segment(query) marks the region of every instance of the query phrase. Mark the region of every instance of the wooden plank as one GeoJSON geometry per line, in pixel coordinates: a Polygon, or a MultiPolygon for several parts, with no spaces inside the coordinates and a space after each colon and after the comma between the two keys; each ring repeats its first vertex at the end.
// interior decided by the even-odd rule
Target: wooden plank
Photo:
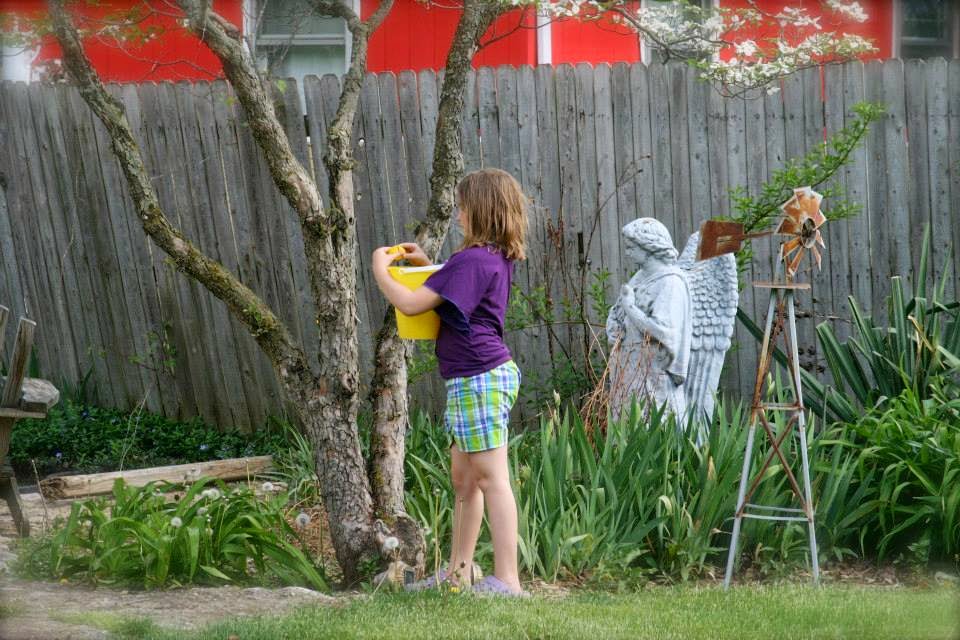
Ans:
{"type": "MultiPolygon", "coordinates": [[[[13,299],[22,298],[24,289],[20,279],[16,253],[14,247],[14,240],[12,231],[10,227],[10,215],[7,205],[6,188],[0,184],[0,264],[4,277],[0,282],[0,299],[9,304],[14,304],[13,299]]],[[[6,338],[5,331],[0,330],[0,350],[6,338]]],[[[3,136],[0,134],[0,146],[3,146],[3,136]]]]}
{"type": "Polygon", "coordinates": [[[383,125],[386,174],[383,174],[389,191],[389,195],[395,227],[393,237],[389,239],[387,244],[393,244],[413,237],[418,218],[411,209],[412,199],[409,183],[409,174],[405,154],[396,76],[390,72],[378,74],[380,109],[383,125]]]}
{"type": "MultiPolygon", "coordinates": [[[[246,286],[263,296],[255,265],[257,244],[253,235],[253,215],[251,210],[249,177],[244,174],[238,128],[241,120],[236,111],[236,102],[228,85],[222,81],[216,81],[212,88],[214,113],[225,179],[225,193],[234,239],[232,252],[227,252],[227,266],[246,286]]],[[[282,413],[279,385],[271,364],[245,326],[231,316],[231,327],[239,360],[241,380],[252,425],[256,427],[264,423],[268,416],[282,413]]]]}
{"type": "Polygon", "coordinates": [[[189,484],[204,478],[211,478],[225,481],[236,480],[247,480],[272,468],[272,456],[257,456],[255,457],[228,459],[134,470],[82,475],[51,477],[40,482],[40,490],[45,498],[56,500],[73,497],[105,494],[111,492],[115,481],[120,478],[130,487],[142,487],[153,482],[167,482],[181,484],[189,484]]]}
{"type": "Polygon", "coordinates": [[[64,199],[68,206],[64,213],[68,228],[73,230],[76,246],[75,261],[81,298],[81,307],[88,320],[90,345],[94,366],[95,384],[87,390],[91,399],[113,407],[124,406],[126,381],[117,354],[105,346],[112,343],[112,324],[111,305],[102,286],[100,260],[94,235],[100,224],[85,223],[86,217],[97,215],[92,202],[85,161],[89,153],[89,129],[84,126],[88,122],[86,109],[75,89],[59,85],[49,93],[48,117],[59,119],[59,135],[55,135],[55,150],[58,173],[62,176],[66,192],[64,199]],[[73,101],[81,109],[80,113],[70,107],[73,101]]]}
{"type": "Polygon", "coordinates": [[[37,325],[31,320],[22,317],[19,321],[16,337],[13,344],[8,372],[0,398],[0,406],[18,408],[21,395],[22,384],[25,379],[34,342],[35,333],[37,325]]]}
{"type": "Polygon", "coordinates": [[[58,367],[66,379],[75,380],[79,378],[72,334],[62,321],[66,314],[59,277],[59,262],[50,225],[48,200],[39,163],[40,157],[31,116],[27,85],[18,83],[7,94],[7,112],[13,115],[13,127],[10,139],[12,164],[9,171],[20,190],[20,206],[11,222],[21,228],[14,233],[18,236],[18,244],[26,249],[33,272],[33,298],[39,307],[28,314],[33,318],[41,310],[50,312],[49,322],[45,324],[38,337],[38,359],[44,371],[58,367]],[[62,358],[55,355],[62,350],[62,358]]]}
{"type": "MultiPolygon", "coordinates": [[[[207,197],[201,200],[197,219],[200,242],[207,255],[221,263],[228,272],[236,276],[239,269],[239,255],[231,217],[231,201],[222,153],[227,146],[218,129],[215,105],[227,98],[226,87],[221,83],[218,93],[214,93],[214,83],[193,84],[194,106],[199,144],[193,149],[203,161],[197,168],[198,176],[203,176],[204,182],[200,184],[207,197]]],[[[234,329],[237,322],[225,304],[211,295],[208,320],[216,330],[212,332],[218,363],[223,375],[225,394],[220,399],[221,415],[230,415],[234,427],[247,431],[256,427],[247,402],[247,395],[242,377],[244,365],[239,355],[234,329]]],[[[299,100],[295,103],[299,109],[299,100]]]]}
{"type": "MultiPolygon", "coordinates": [[[[949,146],[947,62],[941,58],[927,60],[925,71],[926,102],[927,108],[926,120],[928,149],[928,193],[930,209],[931,251],[929,271],[933,278],[930,284],[939,283],[942,279],[945,266],[952,266],[952,234],[945,231],[951,227],[950,190],[950,169],[949,146]]],[[[952,275],[945,291],[947,299],[951,301],[957,299],[952,275]]],[[[960,171],[960,166],[956,166],[953,171],[960,171]]],[[[960,217],[960,210],[955,215],[960,217]]]]}
{"type": "Polygon", "coordinates": [[[714,215],[710,167],[709,134],[710,95],[713,91],[709,84],[698,80],[697,75],[689,68],[685,76],[686,81],[688,136],[688,156],[690,191],[689,229],[677,240],[678,249],[682,251],[689,235],[699,230],[701,223],[714,215]]]}
{"type": "MultiPolygon", "coordinates": [[[[814,261],[810,262],[812,278],[818,283],[817,293],[821,304],[817,323],[828,322],[842,341],[849,336],[849,325],[846,321],[850,316],[848,297],[852,288],[848,259],[849,247],[848,221],[834,221],[828,224],[823,233],[826,248],[821,271],[817,273],[814,261]]],[[[844,67],[832,65],[824,68],[825,114],[826,134],[829,138],[844,128],[844,67]]],[[[846,171],[840,170],[824,187],[837,187],[849,199],[846,189],[846,171]]],[[[830,201],[824,201],[821,206],[826,213],[830,210],[830,201]]]]}
{"type": "MultiPolygon", "coordinates": [[[[869,312],[873,307],[873,295],[871,277],[872,254],[870,236],[872,224],[869,185],[867,172],[868,158],[867,140],[860,147],[852,152],[844,174],[846,198],[862,206],[861,213],[842,225],[847,228],[847,243],[843,249],[846,259],[846,268],[849,274],[849,291],[856,299],[861,308],[869,312]]],[[[856,117],[852,107],[865,100],[864,63],[857,61],[844,65],[843,70],[843,82],[844,126],[852,125],[856,117]]],[[[834,290],[834,301],[841,303],[840,310],[849,319],[848,303],[844,294],[843,300],[837,300],[836,284],[834,290]]]]}
{"type": "Polygon", "coordinates": [[[0,305],[0,364],[2,364],[4,355],[6,341],[5,337],[5,333],[10,314],[9,308],[0,305]]]}
{"type": "MultiPolygon", "coordinates": [[[[316,305],[310,282],[302,229],[299,216],[294,209],[287,204],[285,198],[281,198],[282,207],[278,210],[283,213],[284,231],[283,237],[286,241],[289,258],[289,267],[284,270],[293,284],[294,297],[299,301],[291,308],[286,310],[280,310],[289,326],[295,326],[305,353],[317,353],[319,349],[319,334],[316,323],[316,305]]],[[[283,108],[281,121],[295,155],[299,162],[309,170],[310,164],[302,104],[296,81],[291,78],[283,82],[283,108]]],[[[319,363],[316,358],[308,357],[308,362],[315,374],[319,374],[319,363]]],[[[277,188],[276,193],[281,194],[277,188]]]]}
{"type": "MultiPolygon", "coordinates": [[[[577,312],[575,298],[574,277],[582,252],[582,225],[579,168],[579,147],[577,139],[577,112],[576,87],[577,81],[575,69],[568,65],[559,65],[555,74],[557,124],[559,145],[561,202],[554,225],[555,236],[549,249],[558,259],[553,266],[559,279],[554,288],[554,302],[558,320],[565,321],[571,320],[577,312]]],[[[566,325],[566,343],[572,346],[576,338],[572,325],[566,325]]]]}
{"type": "MultiPolygon", "coordinates": [[[[181,297],[188,287],[187,283],[171,264],[165,252],[151,242],[148,246],[155,279],[157,304],[161,325],[169,328],[169,336],[176,352],[176,361],[173,378],[166,392],[176,396],[177,408],[176,417],[196,417],[200,412],[196,397],[196,388],[193,384],[191,361],[194,357],[190,352],[190,344],[196,334],[193,327],[185,327],[181,307],[181,297]]],[[[142,154],[148,167],[165,167],[166,170],[155,171],[151,174],[153,187],[157,192],[161,207],[173,225],[179,228],[181,210],[186,207],[187,195],[175,182],[169,166],[164,164],[167,160],[167,136],[173,137],[173,132],[168,129],[161,115],[159,89],[156,84],[149,83],[135,86],[141,107],[142,135],[142,154]]]]}
{"type": "MultiPolygon", "coordinates": [[[[424,69],[418,73],[418,86],[421,144],[422,163],[429,182],[429,178],[432,174],[436,132],[436,124],[438,116],[438,78],[432,69],[424,69]]],[[[430,195],[428,187],[428,200],[430,195]]]]}
{"type": "Polygon", "coordinates": [[[58,350],[58,361],[72,354],[76,361],[77,378],[70,379],[72,383],[78,384],[85,374],[92,374],[97,358],[89,347],[92,342],[88,336],[87,317],[83,310],[74,258],[77,249],[74,243],[76,230],[66,222],[64,213],[69,205],[67,201],[69,186],[63,184],[69,174],[61,165],[64,156],[54,152],[56,142],[52,139],[59,123],[51,125],[46,111],[47,97],[54,89],[36,83],[28,88],[29,113],[33,118],[34,141],[36,145],[32,160],[41,164],[37,173],[47,206],[45,210],[36,210],[34,218],[44,242],[52,253],[51,262],[57,270],[51,278],[56,284],[54,295],[59,307],[56,311],[51,310],[50,316],[62,324],[61,335],[70,338],[71,343],[65,353],[58,350]]]}
{"type": "MultiPolygon", "coordinates": [[[[409,189],[408,220],[416,221],[422,218],[427,209],[430,195],[429,180],[429,164],[425,164],[425,158],[422,152],[423,142],[417,76],[413,71],[405,71],[399,74],[397,82],[399,96],[400,118],[409,189]]],[[[405,237],[413,237],[412,229],[406,229],[405,237]]]]}
{"type": "MultiPolygon", "coordinates": [[[[378,223],[374,229],[376,241],[374,246],[382,246],[392,244],[394,239],[398,237],[398,227],[389,198],[389,189],[385,181],[388,174],[385,157],[383,125],[379,102],[379,86],[376,74],[367,74],[361,92],[360,107],[362,111],[365,143],[364,147],[371,184],[371,195],[374,214],[378,223]]],[[[388,153],[394,153],[393,148],[388,153]]]]}
{"type": "Polygon", "coordinates": [[[327,123],[323,115],[323,100],[319,94],[321,82],[320,77],[311,74],[304,77],[303,84],[303,89],[306,112],[306,129],[308,136],[308,144],[310,151],[311,166],[316,184],[323,198],[325,208],[329,206],[329,179],[326,169],[324,160],[327,149],[327,123]]]}
{"type": "MultiPolygon", "coordinates": [[[[885,137],[885,131],[891,116],[888,114],[871,126],[866,136],[868,193],[870,229],[869,239],[870,255],[870,274],[872,297],[871,313],[875,319],[886,319],[886,299],[890,292],[889,271],[891,260],[891,242],[889,224],[891,213],[887,196],[887,167],[885,137]]],[[[865,97],[867,101],[875,103],[884,103],[886,99],[884,91],[884,63],[880,61],[868,61],[864,71],[865,97]]]]}
{"type": "MultiPolygon", "coordinates": [[[[99,157],[99,138],[103,133],[96,130],[100,125],[77,91],[67,93],[70,110],[78,136],[79,150],[76,167],[82,167],[82,180],[85,204],[78,203],[80,229],[84,236],[85,248],[96,256],[96,270],[92,277],[96,282],[97,303],[105,313],[101,313],[101,330],[107,366],[116,372],[117,377],[114,395],[120,406],[135,406],[143,397],[144,381],[140,372],[130,373],[129,349],[136,344],[131,337],[132,329],[126,309],[116,245],[112,237],[113,217],[122,215],[115,204],[113,214],[107,199],[103,166],[107,162],[91,162],[90,158],[99,157]]],[[[112,158],[104,140],[102,144],[108,161],[112,158]]]]}
{"type": "MultiPolygon", "coordinates": [[[[148,410],[155,412],[162,406],[156,390],[159,385],[156,374],[147,367],[136,363],[142,358],[146,358],[149,351],[148,333],[152,329],[147,324],[136,267],[130,268],[137,263],[133,245],[142,241],[142,232],[138,224],[132,231],[128,225],[134,208],[122,170],[112,151],[112,143],[106,128],[96,119],[94,128],[105,199],[107,205],[104,214],[109,215],[107,228],[112,238],[112,252],[115,258],[114,264],[116,285],[120,287],[119,300],[127,315],[129,332],[120,343],[114,345],[121,353],[126,363],[124,370],[127,375],[140,382],[136,388],[137,400],[144,403],[148,410]]],[[[119,93],[119,86],[109,85],[108,90],[115,99],[119,93]]]]}
{"type": "MultiPolygon", "coordinates": [[[[523,188],[520,143],[520,125],[518,109],[517,82],[517,70],[510,66],[506,65],[496,69],[497,102],[496,108],[498,139],[496,143],[501,155],[500,168],[514,176],[523,188]]],[[[534,354],[527,330],[520,332],[506,332],[505,338],[515,361],[522,370],[529,370],[531,365],[530,356],[534,354]]],[[[514,263],[513,285],[525,291],[529,288],[529,270],[526,260],[514,263]]]]}
{"type": "MultiPolygon", "coordinates": [[[[371,183],[366,154],[368,150],[364,135],[362,109],[358,106],[353,125],[353,153],[355,161],[353,173],[355,214],[357,222],[357,257],[359,265],[369,265],[369,256],[377,245],[375,228],[378,222],[378,214],[372,208],[373,200],[370,194],[372,189],[379,186],[371,183]]],[[[374,361],[375,337],[387,310],[387,303],[377,287],[369,268],[362,266],[358,270],[358,283],[364,293],[358,301],[358,314],[362,329],[358,332],[361,379],[361,393],[365,393],[375,365],[374,361]]],[[[324,118],[328,127],[334,121],[339,103],[340,93],[339,79],[329,74],[323,78],[320,86],[324,118]]]]}
{"type": "Polygon", "coordinates": [[[676,225],[677,215],[673,194],[674,190],[672,133],[670,123],[670,69],[658,62],[654,62],[647,67],[649,86],[651,141],[651,150],[653,161],[654,186],[653,195],[653,216],[665,225],[672,235],[676,236],[676,225]]]}
{"type": "MultiPolygon", "coordinates": [[[[759,196],[767,177],[765,101],[759,98],[742,100],[735,108],[737,117],[743,116],[742,128],[738,121],[735,122],[737,136],[734,142],[737,155],[743,150],[743,157],[737,156],[736,167],[740,170],[745,170],[743,184],[750,195],[759,196]]],[[[753,315],[754,321],[763,324],[769,303],[769,291],[757,290],[756,283],[766,278],[768,272],[763,270],[763,265],[754,260],[744,275],[754,286],[744,286],[740,293],[739,306],[753,315]]],[[[743,331],[742,340],[739,344],[738,352],[741,358],[741,365],[748,374],[746,390],[748,396],[752,393],[755,380],[755,375],[760,355],[760,343],[747,332],[743,331]]],[[[763,238],[752,244],[757,245],[765,244],[769,246],[770,238],[763,238]]]]}
{"type": "MultiPolygon", "coordinates": [[[[4,277],[0,279],[0,302],[13,306],[22,305],[25,289],[20,277],[20,267],[15,248],[13,233],[10,224],[10,212],[7,195],[9,180],[0,181],[0,273],[4,277]]],[[[0,173],[8,176],[8,163],[5,150],[11,146],[8,141],[11,135],[11,117],[7,115],[4,98],[0,94],[0,173]]],[[[0,84],[0,93],[7,92],[12,83],[3,80],[0,84]]],[[[0,342],[4,342],[6,338],[4,332],[0,332],[0,342]]],[[[11,330],[10,341],[14,337],[11,330]]],[[[20,315],[26,315],[22,310],[20,315]]]]}
{"type": "MultiPolygon", "coordinates": [[[[217,422],[214,376],[203,343],[207,328],[204,321],[202,292],[199,284],[178,272],[165,255],[155,254],[165,281],[162,286],[161,305],[174,330],[178,357],[178,379],[182,374],[186,380],[181,388],[183,395],[191,394],[198,414],[208,421],[217,422]]],[[[191,218],[195,215],[194,195],[190,186],[177,91],[174,85],[164,83],[156,86],[156,95],[150,100],[143,92],[149,88],[145,85],[140,88],[145,108],[152,101],[153,113],[144,112],[144,120],[151,124],[150,132],[156,154],[155,166],[166,168],[154,174],[163,179],[157,185],[162,199],[166,196],[163,210],[170,211],[171,222],[191,241],[196,241],[191,218]]]]}
{"type": "MultiPolygon", "coordinates": [[[[741,187],[748,190],[748,182],[746,152],[746,110],[745,99],[733,98],[726,101],[726,122],[727,166],[728,188],[741,187]]],[[[741,372],[740,377],[741,390],[746,397],[750,397],[757,367],[757,340],[742,327],[738,325],[735,334],[736,343],[733,355],[736,357],[736,368],[741,372]]],[[[754,303],[755,293],[751,291],[755,272],[749,268],[743,275],[745,282],[740,294],[739,307],[759,322],[763,323],[763,317],[758,318],[754,303]]],[[[737,214],[731,197],[729,205],[731,215],[737,214]]],[[[766,308],[761,314],[765,314],[766,308]]]]}
{"type": "MultiPolygon", "coordinates": [[[[596,98],[594,92],[594,68],[589,63],[580,63],[575,68],[576,80],[578,165],[580,200],[580,224],[577,230],[578,266],[584,273],[584,279],[577,277],[576,289],[576,302],[589,322],[601,324],[594,316],[587,292],[594,269],[599,270],[603,263],[603,227],[601,220],[603,214],[598,195],[598,186],[603,177],[598,174],[596,119],[596,98]],[[581,288],[580,282],[586,286],[581,288]]],[[[591,335],[589,328],[585,326],[583,352],[587,353],[591,347],[591,335]]],[[[615,175],[607,178],[615,181],[615,175]]],[[[576,270],[571,275],[579,275],[576,270]]]]}
{"type": "MultiPolygon", "coordinates": [[[[643,175],[639,159],[635,156],[633,106],[631,96],[631,66],[624,63],[616,63],[611,70],[610,85],[613,135],[613,149],[614,173],[617,177],[616,192],[616,217],[611,217],[611,225],[615,228],[616,234],[606,236],[606,245],[616,257],[610,261],[605,261],[611,275],[608,301],[612,304],[619,294],[620,286],[628,280],[625,252],[621,228],[637,214],[637,184],[643,175]],[[612,242],[616,242],[616,252],[613,253],[612,242]]],[[[598,146],[602,144],[598,138],[598,146]]]]}
{"type": "MultiPolygon", "coordinates": [[[[211,157],[204,148],[200,130],[208,124],[201,121],[198,111],[209,99],[205,85],[177,85],[175,90],[177,111],[183,143],[182,155],[178,155],[185,171],[181,183],[191,196],[191,208],[181,217],[183,233],[202,251],[213,259],[218,259],[219,252],[215,235],[212,229],[212,207],[206,173],[207,165],[220,164],[216,150],[211,157]]],[[[227,369],[237,369],[236,361],[225,363],[228,357],[226,348],[221,339],[228,321],[221,304],[205,287],[196,282],[191,282],[191,291],[201,331],[193,337],[200,342],[196,353],[207,376],[206,385],[213,397],[211,401],[213,412],[207,419],[215,424],[232,426],[237,423],[232,404],[232,389],[227,377],[227,369]]]]}
{"type": "MultiPolygon", "coordinates": [[[[907,238],[912,249],[911,273],[918,273],[923,235],[930,225],[930,176],[928,163],[927,114],[926,91],[927,61],[914,59],[904,61],[905,94],[907,134],[907,160],[909,164],[908,198],[909,222],[907,238]]],[[[905,284],[909,284],[914,278],[905,278],[905,284]]],[[[906,271],[899,274],[906,276],[906,271]]]]}
{"type": "MultiPolygon", "coordinates": [[[[727,174],[726,101],[717,90],[709,89],[706,106],[707,116],[708,174],[711,198],[709,205],[713,215],[730,216],[730,204],[728,193],[731,184],[727,174]]],[[[752,340],[753,336],[747,335],[740,322],[735,322],[731,348],[727,351],[720,381],[720,389],[735,398],[748,397],[752,391],[753,371],[741,371],[739,364],[739,345],[746,340],[752,340]]],[[[750,278],[748,273],[743,279],[750,278]]]]}
{"type": "Polygon", "coordinates": [[[887,190],[886,197],[889,214],[886,225],[886,236],[889,243],[891,261],[888,272],[892,275],[904,275],[912,273],[911,248],[909,240],[911,219],[909,207],[909,194],[910,168],[906,151],[908,143],[906,126],[906,100],[903,62],[899,60],[888,60],[883,65],[883,78],[885,101],[888,115],[884,122],[884,140],[886,159],[887,190]]]}
{"type": "MultiPolygon", "coordinates": [[[[950,178],[950,207],[953,212],[960,212],[960,58],[949,61],[948,68],[948,94],[949,98],[948,109],[949,114],[948,127],[950,178]]],[[[955,213],[951,223],[954,264],[954,298],[960,298],[960,226],[955,213]]]]}
{"type": "MultiPolygon", "coordinates": [[[[125,196],[123,202],[124,217],[133,260],[127,267],[130,274],[130,283],[136,287],[148,337],[147,344],[151,344],[149,337],[150,331],[159,339],[152,345],[157,348],[153,355],[153,362],[145,362],[146,366],[155,368],[147,378],[151,386],[148,390],[150,402],[145,405],[154,411],[161,409],[165,415],[176,416],[179,410],[176,394],[170,394],[173,387],[171,377],[166,369],[156,366],[156,362],[167,359],[159,344],[165,336],[164,321],[156,293],[157,287],[151,250],[151,242],[135,214],[136,210],[129,196],[128,189],[124,189],[125,196]]],[[[144,163],[149,167],[149,161],[145,152],[147,139],[136,84],[124,84],[112,86],[114,96],[122,101],[128,122],[139,147],[144,163]]]]}
{"type": "Polygon", "coordinates": [[[497,83],[493,67],[481,67],[477,73],[477,93],[480,139],[481,163],[482,167],[501,167],[500,135],[497,102],[497,83]]]}
{"type": "MultiPolygon", "coordinates": [[[[536,78],[536,71],[532,66],[523,65],[516,72],[516,85],[515,92],[519,164],[517,177],[530,201],[527,211],[529,223],[526,239],[527,260],[523,261],[522,274],[518,284],[525,293],[533,292],[538,283],[537,263],[543,250],[542,233],[543,192],[540,171],[541,147],[538,126],[538,112],[536,78]]],[[[526,340],[524,358],[526,365],[524,375],[532,378],[549,368],[547,332],[538,325],[524,331],[526,340]]],[[[531,418],[531,407],[520,406],[520,420],[531,418]]]]}
{"type": "MultiPolygon", "coordinates": [[[[595,66],[593,91],[595,99],[594,110],[595,145],[597,183],[597,211],[599,223],[601,257],[591,265],[591,271],[595,273],[605,270],[615,274],[622,261],[619,216],[619,193],[624,183],[632,185],[632,175],[618,172],[616,154],[617,149],[612,86],[612,71],[609,65],[602,64],[595,66]]],[[[593,318],[599,325],[596,332],[602,333],[606,318],[593,318]]],[[[605,336],[600,335],[601,344],[605,343],[605,336]]],[[[607,293],[617,292],[620,288],[615,288],[607,293]]],[[[632,143],[632,136],[625,139],[632,143]]]]}
{"type": "MultiPolygon", "coordinates": [[[[559,218],[563,199],[558,121],[557,82],[558,69],[547,65],[541,65],[534,70],[537,101],[537,126],[540,155],[540,190],[542,198],[534,218],[533,233],[535,237],[533,249],[541,248],[539,252],[533,254],[535,273],[535,282],[544,289],[544,294],[550,298],[550,305],[555,304],[558,299],[559,284],[554,265],[554,249],[547,230],[559,218]]],[[[550,367],[555,367],[560,346],[557,340],[558,336],[550,327],[546,327],[544,332],[546,340],[546,349],[550,367]]],[[[544,371],[539,373],[540,379],[544,379],[551,373],[544,371]]]]}
{"type": "Polygon", "coordinates": [[[689,134],[688,115],[687,76],[692,70],[687,64],[680,62],[672,62],[667,65],[667,79],[669,83],[669,93],[662,97],[670,102],[669,108],[672,175],[673,180],[674,222],[672,233],[675,244],[682,246],[685,239],[693,230],[689,156],[689,134]]]}

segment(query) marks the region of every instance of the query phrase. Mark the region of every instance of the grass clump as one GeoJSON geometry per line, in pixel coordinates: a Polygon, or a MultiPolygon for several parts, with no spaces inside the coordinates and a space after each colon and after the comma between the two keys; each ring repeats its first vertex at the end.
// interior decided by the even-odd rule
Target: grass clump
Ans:
{"type": "Polygon", "coordinates": [[[112,506],[102,497],[74,503],[69,517],[46,536],[25,542],[14,569],[24,576],[110,585],[139,585],[150,589],[196,583],[203,584],[245,583],[305,585],[320,590],[328,590],[323,573],[294,543],[298,535],[286,520],[287,495],[283,492],[258,497],[250,487],[229,488],[203,477],[182,493],[171,493],[175,486],[150,484],[140,488],[129,487],[120,479],[114,484],[112,506]]]}

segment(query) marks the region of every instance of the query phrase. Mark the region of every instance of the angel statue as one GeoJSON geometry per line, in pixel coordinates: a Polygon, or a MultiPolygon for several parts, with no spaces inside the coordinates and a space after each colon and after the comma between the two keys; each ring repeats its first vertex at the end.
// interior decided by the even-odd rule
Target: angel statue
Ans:
{"type": "Polygon", "coordinates": [[[738,300],[738,282],[735,258],[728,254],[700,262],[696,260],[699,232],[691,236],[679,260],[669,233],[662,223],[652,218],[639,218],[622,228],[627,256],[636,264],[636,272],[622,288],[618,299],[609,312],[606,329],[611,348],[609,382],[611,411],[617,417],[636,399],[645,399],[674,413],[680,425],[691,417],[698,426],[697,437],[702,443],[713,412],[714,400],[726,351],[730,346],[738,300]]]}

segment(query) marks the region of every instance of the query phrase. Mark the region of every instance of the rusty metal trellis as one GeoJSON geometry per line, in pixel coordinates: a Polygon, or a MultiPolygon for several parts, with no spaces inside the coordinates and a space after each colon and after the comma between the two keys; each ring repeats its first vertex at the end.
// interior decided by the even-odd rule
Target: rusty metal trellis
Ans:
{"type": "MultiPolygon", "coordinates": [[[[744,518],[792,522],[807,522],[808,526],[813,582],[819,584],[819,568],[806,433],[805,407],[803,401],[797,340],[794,295],[797,290],[810,290],[810,284],[793,282],[793,277],[804,254],[810,251],[819,267],[821,257],[816,245],[824,247],[819,228],[827,221],[819,209],[822,196],[809,187],[794,190],[794,196],[782,206],[783,216],[774,233],[788,238],[782,243],[773,282],[753,282],[755,288],[769,290],[770,296],[751,407],[750,425],[745,450],[732,535],[723,585],[728,588],[732,580],[741,525],[744,518]],[[780,461],[793,493],[799,501],[799,508],[763,505],[750,502],[775,458],[780,461]],[[782,336],[793,393],[793,402],[769,402],[770,370],[777,341],[782,336]],[[751,478],[752,456],[757,426],[762,428],[770,447],[757,471],[751,478]],[[792,433],[798,437],[801,462],[801,476],[798,481],[784,444],[792,433]],[[787,417],[778,434],[771,416],[778,413],[787,417]]],[[[742,228],[727,222],[706,222],[700,234],[708,240],[702,244],[701,259],[738,249],[744,239],[768,234],[744,234],[742,228]]]]}

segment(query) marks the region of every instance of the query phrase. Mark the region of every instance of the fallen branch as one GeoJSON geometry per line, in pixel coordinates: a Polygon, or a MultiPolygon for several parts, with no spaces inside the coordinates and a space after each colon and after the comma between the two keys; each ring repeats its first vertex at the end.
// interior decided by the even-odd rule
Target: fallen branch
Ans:
{"type": "Polygon", "coordinates": [[[254,457],[239,458],[134,470],[93,474],[53,477],[40,481],[40,490],[46,499],[52,500],[110,493],[116,479],[121,478],[130,486],[140,487],[152,482],[191,483],[203,477],[211,477],[226,481],[245,479],[261,473],[269,469],[272,464],[272,456],[258,456],[254,457]]]}

